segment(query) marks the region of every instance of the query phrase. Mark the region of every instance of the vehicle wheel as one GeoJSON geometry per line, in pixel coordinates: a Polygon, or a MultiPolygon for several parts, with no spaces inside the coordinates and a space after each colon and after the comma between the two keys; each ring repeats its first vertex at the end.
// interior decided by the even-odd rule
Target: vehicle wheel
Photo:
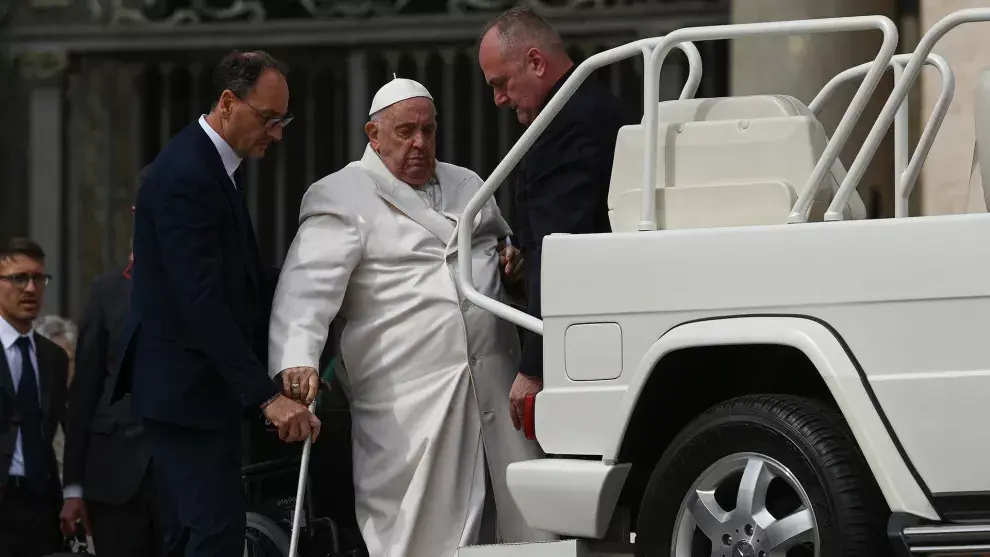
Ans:
{"type": "Polygon", "coordinates": [[[288,535],[272,520],[260,514],[249,512],[246,515],[245,546],[244,557],[288,557],[290,548],[290,541],[288,535]]]}
{"type": "Polygon", "coordinates": [[[698,417],[676,437],[657,464],[643,496],[637,524],[637,555],[641,557],[876,557],[891,554],[885,531],[889,510],[861,453],[840,415],[821,404],[794,396],[745,396],[719,404],[698,417]]]}

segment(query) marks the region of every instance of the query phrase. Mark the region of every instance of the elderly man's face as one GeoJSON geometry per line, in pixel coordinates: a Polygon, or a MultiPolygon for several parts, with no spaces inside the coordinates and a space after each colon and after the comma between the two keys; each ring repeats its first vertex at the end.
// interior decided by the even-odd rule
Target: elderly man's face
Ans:
{"type": "Polygon", "coordinates": [[[46,287],[45,282],[45,270],[44,263],[23,255],[16,255],[10,258],[0,259],[0,291],[0,312],[13,327],[20,329],[30,329],[31,323],[37,318],[42,307],[46,287]]]}
{"type": "Polygon", "coordinates": [[[434,106],[429,98],[411,98],[389,106],[379,120],[367,123],[366,130],[371,146],[380,156],[388,169],[395,177],[412,186],[420,186],[426,183],[433,174],[436,163],[435,155],[436,147],[436,122],[434,106]]]}
{"type": "Polygon", "coordinates": [[[527,127],[536,118],[543,103],[546,89],[543,79],[546,74],[546,62],[542,53],[534,48],[517,52],[506,52],[499,43],[497,29],[493,28],[485,34],[479,48],[479,63],[487,83],[493,88],[495,106],[507,107],[515,111],[518,121],[527,127]]]}
{"type": "Polygon", "coordinates": [[[277,71],[269,70],[262,74],[253,89],[241,99],[229,92],[225,92],[220,101],[223,115],[222,123],[225,141],[242,157],[260,158],[264,156],[269,145],[281,140],[283,131],[281,121],[287,117],[289,94],[287,83],[283,75],[277,71]]]}

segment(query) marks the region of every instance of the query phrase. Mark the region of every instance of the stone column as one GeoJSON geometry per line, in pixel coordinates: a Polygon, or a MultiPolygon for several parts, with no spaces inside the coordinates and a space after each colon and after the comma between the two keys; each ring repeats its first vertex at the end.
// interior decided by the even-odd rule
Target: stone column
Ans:
{"type": "MultiPolygon", "coordinates": [[[[808,104],[831,78],[844,70],[874,59],[883,39],[879,31],[750,38],[731,41],[731,79],[730,90],[732,95],[773,94],[789,94],[808,104]]],[[[737,0],[732,3],[732,23],[742,23],[865,15],[884,15],[896,21],[897,0],[737,0]]],[[[887,136],[873,160],[858,189],[871,216],[893,216],[893,148],[892,131],[887,136]]],[[[892,77],[889,71],[874,93],[871,101],[840,155],[840,160],[848,169],[891,91],[892,77]]],[[[830,99],[820,116],[827,133],[832,133],[852,99],[857,85],[849,84],[830,99]]]]}
{"type": "Polygon", "coordinates": [[[67,155],[71,160],[66,198],[70,245],[68,263],[72,269],[69,275],[69,306],[74,316],[78,316],[84,306],[92,280],[102,273],[124,263],[130,250],[132,223],[130,208],[133,204],[138,174],[144,162],[142,155],[143,148],[142,109],[143,89],[141,85],[142,65],[95,59],[83,59],[72,76],[68,97],[71,114],[71,152],[67,155]]]}
{"type": "Polygon", "coordinates": [[[21,76],[29,85],[27,112],[28,123],[27,144],[28,236],[38,242],[46,252],[46,271],[54,277],[54,284],[46,293],[44,312],[61,314],[65,310],[63,302],[66,291],[65,253],[63,242],[65,235],[65,222],[63,209],[64,187],[64,155],[63,151],[65,126],[63,106],[63,73],[67,65],[67,55],[63,52],[39,52],[22,55],[18,61],[21,76]]]}
{"type": "Polygon", "coordinates": [[[347,75],[349,107],[348,114],[348,129],[352,130],[348,139],[348,154],[349,160],[357,160],[362,158],[367,141],[364,131],[364,127],[368,119],[368,111],[374,92],[369,92],[367,69],[368,56],[366,52],[361,50],[354,50],[347,56],[347,75]]]}
{"type": "MultiPolygon", "coordinates": [[[[952,68],[956,83],[953,101],[924,167],[920,183],[923,214],[932,215],[985,211],[982,191],[970,191],[970,171],[975,136],[974,121],[974,92],[977,78],[982,71],[990,68],[990,43],[986,38],[990,30],[990,22],[963,24],[952,30],[937,43],[934,52],[943,56],[952,68]]],[[[926,32],[943,17],[962,9],[988,6],[987,0],[920,0],[920,31],[926,32]]],[[[927,68],[921,76],[922,94],[921,119],[926,122],[938,97],[941,85],[937,72],[927,68]]]]}
{"type": "Polygon", "coordinates": [[[14,59],[5,55],[0,55],[0,116],[5,125],[0,132],[0,197],[3,201],[0,205],[0,237],[8,237],[26,235],[28,231],[27,216],[28,197],[27,190],[27,147],[24,136],[24,130],[28,129],[28,118],[24,108],[28,103],[28,87],[19,76],[14,59]]]}

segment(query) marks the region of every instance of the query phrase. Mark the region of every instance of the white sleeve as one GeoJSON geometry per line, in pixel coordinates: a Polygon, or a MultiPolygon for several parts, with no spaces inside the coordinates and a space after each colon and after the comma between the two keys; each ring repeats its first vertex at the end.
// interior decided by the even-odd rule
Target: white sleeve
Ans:
{"type": "Polygon", "coordinates": [[[342,192],[344,185],[339,182],[317,182],[305,193],[300,214],[300,226],[286,256],[274,295],[269,334],[269,374],[272,378],[285,369],[305,366],[317,368],[329,331],[329,325],[340,309],[351,273],[362,257],[363,241],[357,218],[348,208],[342,192]]]}

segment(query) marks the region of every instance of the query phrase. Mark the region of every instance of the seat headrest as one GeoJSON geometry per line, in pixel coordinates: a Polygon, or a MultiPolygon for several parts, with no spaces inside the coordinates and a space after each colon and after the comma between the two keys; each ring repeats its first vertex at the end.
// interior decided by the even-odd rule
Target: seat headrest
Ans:
{"type": "Polygon", "coordinates": [[[793,97],[782,95],[755,95],[751,96],[673,100],[658,103],[658,123],[679,123],[699,121],[711,121],[766,118],[794,116],[809,116],[813,114],[807,106],[793,97]]]}

